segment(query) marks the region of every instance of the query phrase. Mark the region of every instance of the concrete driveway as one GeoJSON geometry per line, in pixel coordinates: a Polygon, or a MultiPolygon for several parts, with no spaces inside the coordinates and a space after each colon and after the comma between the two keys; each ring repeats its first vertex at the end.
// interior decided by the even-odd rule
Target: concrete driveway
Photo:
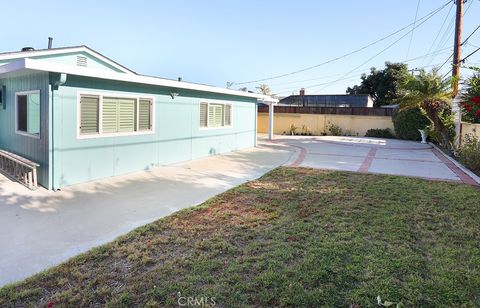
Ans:
{"type": "Polygon", "coordinates": [[[278,144],[288,145],[297,149],[298,157],[289,165],[325,169],[398,175],[418,177],[434,180],[461,182],[472,185],[480,184],[480,179],[462,166],[449,158],[430,144],[422,144],[417,142],[389,139],[353,137],[337,137],[331,136],[317,137],[279,136],[274,140],[278,144]]]}
{"type": "Polygon", "coordinates": [[[289,161],[296,152],[286,145],[271,145],[250,149],[160,168],[150,172],[143,172],[70,187],[58,192],[53,192],[42,189],[33,192],[20,185],[0,176],[0,286],[29,276],[96,246],[108,242],[133,229],[170,214],[181,209],[199,204],[211,197],[247,181],[257,178],[272,169],[289,161]]]}

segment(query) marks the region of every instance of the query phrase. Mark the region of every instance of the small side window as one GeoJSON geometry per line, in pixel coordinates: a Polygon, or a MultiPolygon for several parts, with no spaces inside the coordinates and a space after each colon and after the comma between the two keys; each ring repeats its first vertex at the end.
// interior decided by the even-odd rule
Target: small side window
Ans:
{"type": "Polygon", "coordinates": [[[36,137],[40,137],[40,91],[31,91],[33,92],[16,93],[16,128],[17,132],[22,133],[36,137]]]}

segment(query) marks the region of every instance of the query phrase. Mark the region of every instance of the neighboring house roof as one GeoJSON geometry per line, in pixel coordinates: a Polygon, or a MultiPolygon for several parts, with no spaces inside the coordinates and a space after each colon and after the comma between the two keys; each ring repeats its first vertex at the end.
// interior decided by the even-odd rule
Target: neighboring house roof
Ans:
{"type": "Polygon", "coordinates": [[[0,66],[0,77],[20,75],[28,72],[41,71],[61,73],[103,79],[159,86],[170,87],[176,89],[184,89],[215,93],[253,98],[267,102],[276,103],[278,100],[269,96],[256,93],[252,93],[217,87],[206,85],[149,76],[140,75],[93,50],[85,46],[77,46],[73,47],[69,47],[17,52],[0,53],[0,61],[11,60],[6,64],[0,66]],[[42,59],[35,59],[34,57],[66,54],[73,52],[85,52],[105,62],[121,71],[119,72],[108,71],[79,66],[56,63],[42,59]]]}
{"type": "Polygon", "coordinates": [[[310,94],[306,95],[292,95],[284,98],[280,100],[279,105],[284,105],[288,106],[301,104],[305,106],[339,105],[340,106],[345,105],[349,105],[353,107],[371,107],[373,106],[373,101],[368,94],[353,95],[345,94],[310,94]]]}

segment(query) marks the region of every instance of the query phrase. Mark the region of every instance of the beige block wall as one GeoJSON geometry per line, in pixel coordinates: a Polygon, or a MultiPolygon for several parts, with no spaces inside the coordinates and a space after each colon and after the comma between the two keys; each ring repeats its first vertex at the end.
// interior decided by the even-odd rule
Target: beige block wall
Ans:
{"type": "MultiPolygon", "coordinates": [[[[327,127],[329,123],[333,123],[341,127],[344,132],[348,130],[355,135],[364,136],[368,129],[382,129],[389,128],[393,131],[394,130],[391,116],[369,116],[347,115],[315,114],[299,114],[275,113],[274,122],[274,134],[281,134],[289,131],[292,124],[299,128],[296,132],[300,132],[303,125],[307,126],[310,131],[315,135],[320,135],[324,132],[329,134],[327,127]]],[[[258,122],[257,129],[258,133],[268,133],[268,113],[258,113],[258,122]]]]}
{"type": "Polygon", "coordinates": [[[473,134],[480,138],[480,124],[475,124],[464,122],[462,122],[462,138],[467,134],[473,134]]]}

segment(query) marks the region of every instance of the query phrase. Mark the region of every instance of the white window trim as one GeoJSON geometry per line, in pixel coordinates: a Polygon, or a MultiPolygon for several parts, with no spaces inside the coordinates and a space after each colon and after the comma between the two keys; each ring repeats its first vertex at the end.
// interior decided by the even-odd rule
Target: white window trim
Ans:
{"type": "MultiPolygon", "coordinates": [[[[37,139],[41,139],[41,131],[42,121],[41,123],[42,118],[41,111],[41,94],[40,90],[29,90],[31,91],[27,91],[15,92],[15,133],[21,135],[32,138],[37,139]],[[30,133],[18,130],[18,96],[24,95],[28,95],[30,94],[39,94],[40,98],[40,115],[39,113],[40,119],[40,130],[39,134],[30,134],[30,133]]],[[[28,129],[28,105],[27,107],[27,131],[28,129]]],[[[27,106],[28,104],[28,99],[27,101],[27,106]]]]}
{"type": "Polygon", "coordinates": [[[155,109],[156,105],[154,96],[133,94],[131,95],[121,93],[113,92],[101,92],[81,91],[77,91],[77,102],[76,139],[92,139],[101,138],[118,137],[129,136],[150,135],[155,134],[155,109]],[[103,133],[103,128],[102,124],[103,116],[103,97],[108,97],[129,98],[137,100],[137,118],[138,116],[138,112],[139,100],[142,99],[151,100],[152,105],[151,114],[151,130],[138,131],[138,118],[137,121],[137,131],[132,132],[116,133],[103,133]],[[80,127],[80,104],[80,99],[82,95],[99,96],[99,132],[95,134],[81,134],[80,127]]]}
{"type": "MultiPolygon", "coordinates": [[[[228,129],[233,127],[233,104],[231,103],[217,102],[211,102],[201,101],[198,106],[199,106],[199,113],[200,113],[200,105],[203,103],[207,103],[207,126],[205,127],[198,126],[200,130],[211,130],[224,129],[228,129]],[[208,115],[209,113],[209,107],[211,104],[216,105],[222,105],[227,106],[225,105],[230,105],[230,125],[219,126],[215,127],[210,127],[209,125],[210,123],[208,115]]],[[[223,115],[224,119],[224,123],[226,114],[223,115]]],[[[200,118],[200,114],[198,115],[198,120],[200,118]]]]}

